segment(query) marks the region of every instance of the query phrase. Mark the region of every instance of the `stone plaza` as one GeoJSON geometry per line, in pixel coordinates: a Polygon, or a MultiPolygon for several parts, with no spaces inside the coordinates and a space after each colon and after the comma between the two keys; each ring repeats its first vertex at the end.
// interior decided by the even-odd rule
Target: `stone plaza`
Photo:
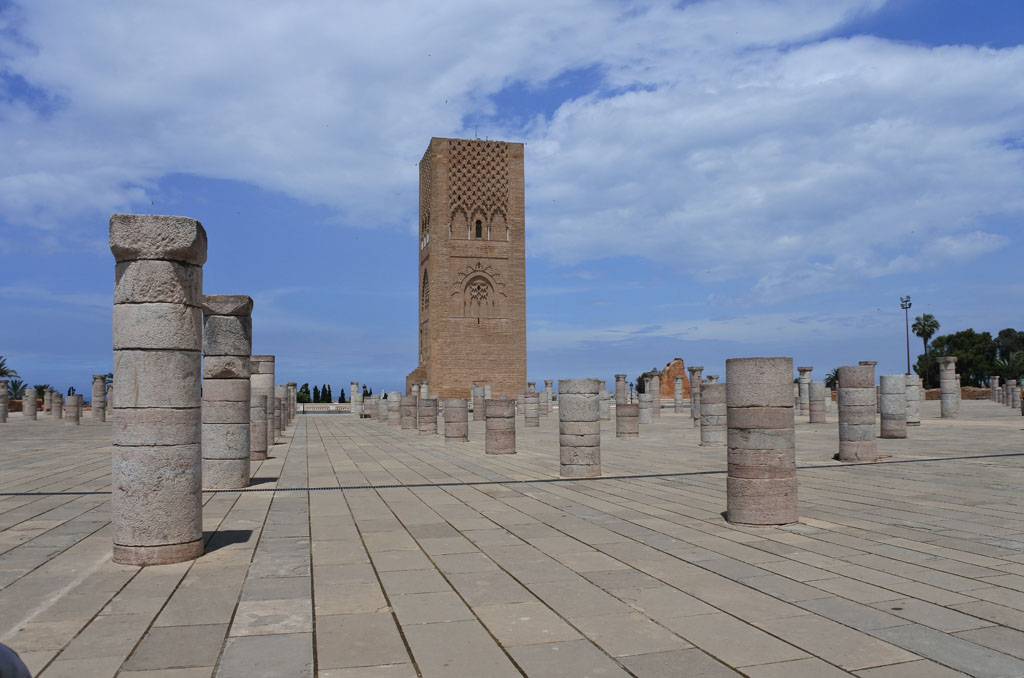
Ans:
{"type": "Polygon", "coordinates": [[[195,560],[147,567],[113,563],[111,513],[112,424],[83,415],[78,426],[12,411],[0,432],[0,640],[20,653],[36,677],[208,677],[619,676],[944,678],[950,676],[1024,676],[1024,471],[1019,448],[1020,412],[989,400],[959,402],[959,418],[940,418],[940,401],[921,401],[921,423],[907,438],[875,438],[878,461],[845,463],[833,459],[840,446],[835,408],[819,424],[795,415],[796,478],[799,484],[798,522],[768,528],[726,522],[727,447],[703,445],[689,410],[679,413],[666,401],[661,417],[641,426],[639,437],[616,438],[616,421],[599,421],[601,476],[575,479],[560,477],[558,405],[533,428],[515,415],[515,454],[485,455],[485,421],[468,420],[468,442],[446,441],[443,425],[430,434],[346,413],[298,415],[269,446],[266,460],[252,460],[249,488],[202,492],[203,555],[195,560]]]}

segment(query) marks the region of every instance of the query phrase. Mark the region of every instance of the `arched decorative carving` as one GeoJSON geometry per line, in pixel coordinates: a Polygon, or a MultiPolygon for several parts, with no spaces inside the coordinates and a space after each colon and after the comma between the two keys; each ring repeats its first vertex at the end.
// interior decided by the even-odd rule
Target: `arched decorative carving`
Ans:
{"type": "Polygon", "coordinates": [[[494,311],[496,302],[494,288],[490,281],[482,275],[478,275],[469,279],[465,286],[463,294],[463,315],[467,317],[487,318],[495,315],[494,311]]]}
{"type": "Polygon", "coordinates": [[[453,314],[468,317],[487,318],[506,317],[507,311],[506,305],[507,299],[506,286],[501,274],[492,265],[477,261],[473,264],[467,265],[456,273],[452,282],[451,295],[453,303],[451,310],[453,314]]]}

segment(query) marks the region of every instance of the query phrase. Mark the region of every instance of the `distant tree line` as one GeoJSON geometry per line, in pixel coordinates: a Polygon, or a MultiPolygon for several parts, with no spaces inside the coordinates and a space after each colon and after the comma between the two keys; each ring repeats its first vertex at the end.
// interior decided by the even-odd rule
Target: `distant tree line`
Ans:
{"type": "MultiPolygon", "coordinates": [[[[331,403],[335,402],[331,386],[327,383],[320,386],[313,385],[311,392],[309,383],[304,383],[296,392],[297,403],[331,403]]],[[[341,403],[349,402],[345,394],[345,390],[341,389],[336,402],[341,403]]]]}

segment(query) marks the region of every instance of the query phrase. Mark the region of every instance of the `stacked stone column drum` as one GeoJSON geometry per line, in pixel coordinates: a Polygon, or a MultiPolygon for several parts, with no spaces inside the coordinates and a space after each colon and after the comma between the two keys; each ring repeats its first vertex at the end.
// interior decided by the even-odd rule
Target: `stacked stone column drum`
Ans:
{"type": "Polygon", "coordinates": [[[93,379],[91,393],[91,406],[92,420],[100,422],[104,422],[106,418],[106,374],[92,374],[93,379]]]}
{"type": "Polygon", "coordinates": [[[387,423],[388,419],[388,398],[381,397],[377,399],[377,415],[376,419],[383,424],[387,423]]]}
{"type": "Polygon", "coordinates": [[[957,357],[953,356],[938,357],[939,369],[940,393],[940,418],[958,418],[960,413],[960,396],[955,369],[957,357]]]}
{"type": "Polygon", "coordinates": [[[810,412],[810,393],[811,373],[814,367],[798,367],[797,370],[799,374],[798,380],[799,412],[802,415],[808,416],[810,412]]]}
{"type": "Polygon", "coordinates": [[[251,397],[252,299],[245,295],[208,295],[204,297],[203,313],[202,460],[203,487],[209,489],[242,489],[249,485],[251,446],[251,397]]]}
{"type": "Polygon", "coordinates": [[[80,423],[80,418],[82,407],[82,396],[77,394],[68,396],[65,412],[64,420],[66,424],[78,426],[80,423]]]}
{"type": "Polygon", "coordinates": [[[990,376],[990,390],[989,399],[994,402],[998,402],[998,397],[1000,377],[996,375],[990,376]]]}
{"type": "Polygon", "coordinates": [[[266,397],[264,420],[265,432],[262,438],[264,445],[262,450],[252,450],[251,459],[266,459],[269,450],[275,444],[273,419],[274,415],[275,355],[256,354],[250,356],[250,388],[251,396],[261,395],[266,397]],[[262,451],[262,456],[258,455],[262,451]]]}
{"type": "Polygon", "coordinates": [[[627,374],[615,374],[615,402],[616,406],[627,404],[628,400],[628,385],[626,379],[627,374]]]}
{"type": "Polygon", "coordinates": [[[674,376],[673,393],[673,404],[675,413],[685,413],[683,381],[683,376],[674,376]]]}
{"type": "Polygon", "coordinates": [[[273,416],[272,420],[273,440],[275,444],[280,440],[282,432],[282,416],[281,387],[275,384],[273,388],[273,416]]]}
{"type": "Polygon", "coordinates": [[[875,461],[877,457],[875,411],[876,403],[873,365],[858,365],[838,367],[839,445],[839,461],[875,461]]]}
{"type": "Polygon", "coordinates": [[[45,389],[42,395],[43,403],[43,414],[52,414],[52,409],[51,409],[53,390],[51,389],[45,389]]]}
{"type": "Polygon", "coordinates": [[[9,381],[5,379],[0,379],[0,423],[7,423],[8,418],[9,398],[9,381]]]}
{"type": "Polygon", "coordinates": [[[268,456],[267,421],[267,396],[263,394],[258,395],[251,393],[250,404],[250,461],[257,461],[266,460],[268,456]]]}
{"type": "Polygon", "coordinates": [[[920,378],[916,374],[904,375],[906,386],[906,417],[908,426],[919,426],[921,421],[920,414],[921,385],[920,378]]]}
{"type": "Polygon", "coordinates": [[[714,383],[702,384],[701,392],[700,415],[700,446],[705,447],[718,447],[725,446],[727,442],[727,417],[726,384],[714,383]]]}
{"type": "Polygon", "coordinates": [[[399,391],[388,392],[387,407],[388,407],[387,418],[387,422],[389,426],[401,426],[401,403],[402,397],[399,391]]]}
{"type": "Polygon", "coordinates": [[[638,404],[618,404],[616,407],[616,438],[632,438],[639,437],[639,419],[638,421],[639,408],[638,404]]]}
{"type": "Polygon", "coordinates": [[[51,410],[52,416],[56,419],[63,419],[63,405],[64,403],[62,394],[54,392],[51,398],[51,410]]]}
{"type": "Polygon", "coordinates": [[[540,427],[539,416],[539,412],[540,394],[533,392],[528,392],[523,396],[524,419],[524,427],[540,427]]]}
{"type": "Polygon", "coordinates": [[[700,414],[702,389],[702,378],[703,366],[692,366],[687,369],[690,373],[691,407],[691,415],[694,427],[699,427],[701,424],[700,414]]]}
{"type": "Polygon", "coordinates": [[[413,395],[402,396],[400,401],[401,411],[400,425],[402,430],[413,430],[417,429],[417,397],[413,395]]]}
{"type": "Polygon", "coordinates": [[[638,424],[653,424],[654,395],[650,393],[643,393],[638,395],[638,424]]]}
{"type": "Polygon", "coordinates": [[[201,471],[202,265],[206,261],[207,237],[199,221],[183,217],[114,214],[110,220],[110,247],[116,261],[113,322],[114,406],[112,492],[113,561],[126,565],[149,565],[171,563],[194,559],[203,553],[202,528],[201,471]]]}
{"type": "Polygon", "coordinates": [[[726,387],[728,438],[727,513],[729,522],[756,525],[773,525],[797,522],[797,489],[792,381],[793,366],[791,358],[770,357],[730,359],[726,361],[726,387]]]}
{"type": "Polygon", "coordinates": [[[475,385],[471,387],[471,393],[473,409],[473,421],[481,421],[485,420],[485,407],[484,403],[485,399],[485,391],[483,386],[475,385]]]}
{"type": "Polygon", "coordinates": [[[906,375],[901,374],[897,375],[883,375],[879,376],[880,400],[880,416],[881,420],[880,437],[886,439],[903,439],[907,437],[906,390],[906,375]]]}
{"type": "Polygon", "coordinates": [[[545,387],[541,396],[540,407],[540,412],[541,416],[547,416],[552,408],[553,380],[545,380],[545,387]]]}
{"type": "Polygon", "coordinates": [[[361,416],[363,411],[363,397],[359,387],[359,382],[353,381],[350,384],[350,407],[352,415],[361,416]]]}
{"type": "Polygon", "coordinates": [[[1020,394],[1016,379],[1008,379],[1007,382],[1009,397],[1009,406],[1016,409],[1021,407],[1020,394]]]}
{"type": "Polygon", "coordinates": [[[653,397],[651,415],[653,419],[659,419],[661,415],[661,400],[660,377],[656,375],[650,378],[648,391],[653,397]]]}
{"type": "Polygon", "coordinates": [[[293,422],[297,415],[296,413],[297,397],[297,382],[287,382],[286,386],[288,397],[287,420],[289,425],[293,422]]]}
{"type": "Polygon", "coordinates": [[[444,399],[444,433],[446,441],[465,442],[469,441],[468,434],[469,430],[468,405],[466,399],[456,398],[444,399]]]}
{"type": "Polygon", "coordinates": [[[808,407],[809,423],[823,423],[827,420],[825,411],[827,390],[823,381],[811,381],[808,385],[808,407]]]}
{"type": "Polygon", "coordinates": [[[37,399],[36,390],[33,388],[26,388],[22,398],[22,410],[24,418],[31,420],[37,420],[37,399]]]}
{"type": "Polygon", "coordinates": [[[612,393],[602,388],[600,391],[599,410],[599,418],[606,421],[611,420],[611,404],[614,397],[612,393]]]}
{"type": "Polygon", "coordinates": [[[600,384],[598,379],[559,379],[559,431],[560,475],[567,478],[582,478],[597,477],[601,475],[600,417],[600,384]]]}
{"type": "Polygon", "coordinates": [[[378,403],[379,397],[374,394],[364,398],[364,415],[372,421],[377,419],[378,415],[378,403]]]}
{"type": "Polygon", "coordinates": [[[419,434],[437,434],[437,424],[438,402],[436,398],[419,397],[417,403],[417,428],[419,434]]]}
{"type": "Polygon", "coordinates": [[[516,454],[515,409],[515,401],[510,399],[485,399],[483,408],[485,416],[485,453],[490,455],[503,454],[516,454]]]}

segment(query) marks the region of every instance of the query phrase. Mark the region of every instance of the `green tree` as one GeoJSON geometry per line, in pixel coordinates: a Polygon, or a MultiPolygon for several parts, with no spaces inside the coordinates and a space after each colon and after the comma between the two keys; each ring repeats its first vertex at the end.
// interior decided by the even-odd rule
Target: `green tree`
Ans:
{"type": "Polygon", "coordinates": [[[838,368],[833,368],[825,377],[824,381],[826,388],[830,389],[838,387],[838,368]]]}
{"type": "Polygon", "coordinates": [[[344,389],[342,388],[339,395],[337,402],[339,403],[343,403],[347,402],[344,389]]]}
{"type": "Polygon", "coordinates": [[[15,378],[10,380],[8,387],[8,392],[11,399],[19,400],[22,398],[27,387],[27,384],[20,379],[15,378]]]}
{"type": "Polygon", "coordinates": [[[327,396],[326,394],[325,402],[330,403],[334,403],[331,386],[327,384],[327,396]]]}
{"type": "Polygon", "coordinates": [[[319,387],[314,385],[313,390],[313,403],[321,403],[322,401],[319,387]]]}
{"type": "Polygon", "coordinates": [[[49,390],[53,388],[50,384],[39,384],[31,386],[36,390],[37,396],[42,397],[46,390],[49,390]]]}
{"type": "Polygon", "coordinates": [[[924,346],[924,354],[928,354],[929,341],[938,329],[940,329],[940,324],[932,314],[924,314],[915,317],[915,321],[912,325],[911,328],[915,335],[922,338],[924,346]]]}
{"type": "Polygon", "coordinates": [[[661,370],[655,367],[641,374],[637,378],[635,387],[637,394],[645,393],[646,383],[645,383],[648,378],[661,375],[661,370]]]}
{"type": "Polygon", "coordinates": [[[978,387],[986,385],[995,368],[996,350],[995,343],[989,332],[978,333],[969,328],[952,334],[937,336],[931,343],[931,348],[927,353],[920,355],[914,370],[922,378],[925,388],[936,388],[939,384],[939,374],[937,358],[947,356],[957,356],[956,371],[960,375],[962,386],[973,386],[978,387]]]}
{"type": "Polygon", "coordinates": [[[7,366],[6,358],[4,356],[0,356],[0,378],[16,378],[20,376],[17,371],[12,369],[7,366]]]}
{"type": "Polygon", "coordinates": [[[997,375],[1004,381],[1011,379],[1017,380],[1020,384],[1024,370],[1024,351],[1017,351],[1004,358],[998,358],[994,361],[992,374],[997,375]]]}
{"type": "Polygon", "coordinates": [[[297,402],[302,403],[311,403],[312,401],[308,382],[302,385],[296,392],[296,398],[297,402]]]}
{"type": "Polygon", "coordinates": [[[1015,353],[1024,351],[1024,332],[1009,328],[1000,331],[995,338],[996,349],[998,358],[1003,359],[1008,359],[1015,353]]]}

